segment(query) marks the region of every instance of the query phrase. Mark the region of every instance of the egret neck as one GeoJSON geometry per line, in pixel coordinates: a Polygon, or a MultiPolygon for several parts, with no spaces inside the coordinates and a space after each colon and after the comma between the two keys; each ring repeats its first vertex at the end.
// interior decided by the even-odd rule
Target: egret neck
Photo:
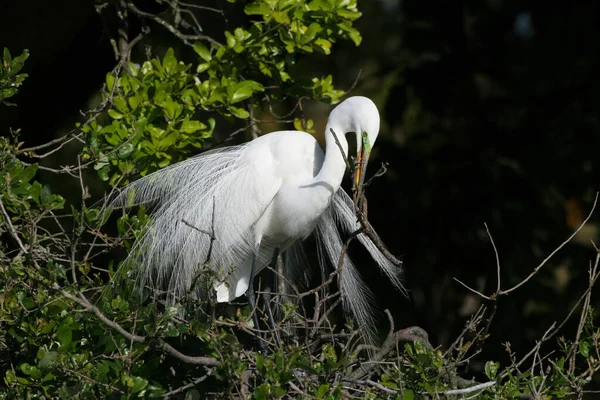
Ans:
{"type": "Polygon", "coordinates": [[[324,162],[319,172],[314,179],[317,182],[325,182],[330,185],[333,191],[331,196],[337,192],[341,185],[346,167],[346,162],[340,148],[343,149],[343,153],[347,158],[348,152],[348,143],[345,137],[345,132],[344,128],[329,121],[326,127],[325,136],[326,145],[324,162]],[[336,136],[339,142],[339,147],[336,141],[336,136]],[[335,138],[332,132],[332,129],[335,133],[335,138]]]}

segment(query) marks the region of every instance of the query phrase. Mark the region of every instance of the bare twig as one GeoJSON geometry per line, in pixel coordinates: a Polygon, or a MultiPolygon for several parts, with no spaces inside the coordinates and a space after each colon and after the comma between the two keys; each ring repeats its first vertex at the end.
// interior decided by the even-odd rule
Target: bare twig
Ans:
{"type": "Polygon", "coordinates": [[[592,207],[588,215],[585,219],[575,231],[564,241],[543,260],[526,278],[517,284],[512,287],[508,289],[501,290],[498,295],[506,295],[510,293],[519,288],[529,281],[532,277],[536,275],[541,268],[560,250],[575,237],[592,216],[595,209],[598,201],[599,193],[596,193],[595,199],[592,207]]]}
{"type": "Polygon", "coordinates": [[[335,142],[339,149],[345,162],[348,169],[348,170],[352,171],[353,168],[349,161],[347,156],[333,128],[330,128],[330,132],[331,132],[334,138],[335,142]]]}
{"type": "Polygon", "coordinates": [[[496,261],[497,277],[497,285],[496,296],[501,290],[501,279],[500,272],[501,268],[500,265],[499,254],[492,235],[487,224],[488,223],[484,223],[485,228],[493,248],[495,256],[496,261]]]}
{"type": "Polygon", "coordinates": [[[174,35],[185,42],[186,44],[190,43],[187,41],[197,41],[202,40],[207,41],[221,48],[222,44],[213,38],[207,35],[199,34],[191,35],[185,34],[180,31],[171,24],[154,14],[143,11],[138,8],[132,3],[128,1],[127,5],[128,9],[140,16],[152,19],[152,20],[161,25],[171,32],[174,35]]]}
{"type": "Polygon", "coordinates": [[[29,252],[28,251],[21,240],[13,224],[9,215],[6,210],[2,201],[2,197],[0,197],[0,209],[2,212],[3,216],[6,221],[10,231],[11,235],[17,242],[22,251],[27,254],[29,252]]]}
{"type": "Polygon", "coordinates": [[[491,381],[472,386],[467,388],[449,390],[440,392],[436,392],[437,395],[451,396],[456,395],[473,393],[473,392],[486,389],[487,388],[495,386],[498,383],[495,381],[491,381]]]}
{"type": "Polygon", "coordinates": [[[476,290],[470,287],[458,279],[459,278],[454,277],[453,279],[464,287],[470,291],[487,300],[491,300],[491,297],[487,296],[476,290]]]}
{"type": "Polygon", "coordinates": [[[588,289],[584,295],[584,302],[574,342],[570,353],[570,357],[569,373],[572,374],[575,370],[575,359],[574,355],[579,348],[579,344],[584,327],[589,315],[592,311],[590,307],[591,302],[592,288],[599,274],[598,269],[600,258],[600,254],[597,250],[595,261],[590,267],[588,272],[589,278],[588,289]]]}
{"type": "Polygon", "coordinates": [[[210,369],[207,374],[206,374],[201,377],[193,379],[192,382],[189,383],[176,389],[170,391],[166,393],[161,397],[165,398],[168,398],[172,396],[183,392],[191,388],[204,381],[209,377],[210,377],[213,371],[214,370],[210,369]]]}

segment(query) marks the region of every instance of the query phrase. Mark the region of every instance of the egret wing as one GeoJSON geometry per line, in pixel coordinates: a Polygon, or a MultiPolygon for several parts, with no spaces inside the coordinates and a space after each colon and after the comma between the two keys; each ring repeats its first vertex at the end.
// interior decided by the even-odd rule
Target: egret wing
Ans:
{"type": "Polygon", "coordinates": [[[215,274],[218,282],[225,281],[236,267],[247,264],[248,254],[253,254],[255,242],[253,226],[263,213],[277,192],[281,183],[276,174],[276,161],[266,146],[253,146],[249,144],[211,151],[161,170],[130,184],[111,203],[123,207],[133,204],[152,203],[155,207],[152,219],[145,234],[137,243],[132,256],[138,264],[140,283],[168,289],[169,298],[172,302],[183,295],[201,272],[208,270],[215,274]]]}

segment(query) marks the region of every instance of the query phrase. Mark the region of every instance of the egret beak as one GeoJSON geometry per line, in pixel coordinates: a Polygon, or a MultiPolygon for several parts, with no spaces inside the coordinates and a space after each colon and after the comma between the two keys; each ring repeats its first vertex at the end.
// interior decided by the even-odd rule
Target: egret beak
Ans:
{"type": "Polygon", "coordinates": [[[371,150],[371,148],[367,132],[362,132],[361,138],[362,140],[362,145],[361,149],[357,155],[357,161],[358,163],[355,171],[354,182],[356,186],[358,194],[357,198],[354,200],[357,204],[360,199],[366,173],[367,166],[371,150]]]}

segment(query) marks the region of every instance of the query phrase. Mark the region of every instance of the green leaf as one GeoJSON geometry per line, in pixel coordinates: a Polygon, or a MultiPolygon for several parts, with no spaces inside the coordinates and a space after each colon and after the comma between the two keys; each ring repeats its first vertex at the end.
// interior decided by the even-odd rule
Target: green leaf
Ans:
{"type": "Polygon", "coordinates": [[[109,171],[109,169],[107,166],[99,169],[97,172],[100,179],[104,181],[108,181],[109,177],[108,175],[109,171]]]}
{"type": "Polygon", "coordinates": [[[117,120],[124,118],[124,115],[113,109],[109,109],[108,112],[109,116],[114,119],[117,120]]]}
{"type": "Polygon", "coordinates": [[[128,64],[131,75],[134,77],[138,76],[139,72],[140,72],[140,68],[139,64],[133,63],[134,62],[129,62],[128,64]]]}
{"type": "Polygon", "coordinates": [[[233,48],[236,44],[237,42],[235,36],[233,36],[230,32],[226,31],[225,32],[225,33],[227,44],[228,47],[233,48]]]}
{"type": "Polygon", "coordinates": [[[186,133],[193,133],[199,130],[205,129],[206,127],[207,126],[199,121],[193,120],[185,120],[187,121],[183,121],[181,125],[180,130],[186,133]]]}
{"type": "Polygon", "coordinates": [[[198,42],[195,42],[193,46],[194,51],[204,60],[208,62],[210,62],[212,58],[212,55],[210,51],[207,47],[202,44],[198,42]]]}
{"type": "Polygon", "coordinates": [[[210,66],[210,64],[208,63],[202,63],[197,66],[196,71],[197,73],[201,73],[207,70],[210,66]]]}
{"type": "Polygon", "coordinates": [[[20,368],[23,373],[35,379],[40,379],[41,377],[41,372],[36,366],[32,366],[26,363],[20,365],[20,368]]]}
{"type": "Polygon", "coordinates": [[[144,117],[145,118],[140,118],[139,120],[134,123],[134,128],[139,131],[143,131],[146,127],[148,123],[148,119],[144,117]]]}
{"type": "Polygon", "coordinates": [[[116,108],[120,113],[125,114],[130,110],[128,110],[127,101],[121,96],[115,96],[113,100],[113,103],[116,108]]]}
{"type": "Polygon", "coordinates": [[[3,57],[5,62],[9,63],[13,60],[12,59],[9,49],[5,47],[3,51],[3,57]]]}
{"type": "Polygon", "coordinates": [[[487,377],[491,380],[495,379],[497,375],[498,370],[500,366],[500,364],[496,362],[491,361],[487,361],[485,365],[485,373],[487,377]]]}
{"type": "Polygon", "coordinates": [[[213,118],[209,118],[207,121],[209,125],[209,129],[211,133],[214,129],[216,125],[216,120],[213,118]]]}
{"type": "Polygon", "coordinates": [[[315,397],[320,399],[324,397],[328,392],[330,388],[330,385],[326,384],[321,384],[318,389],[316,393],[315,392],[315,397]]]}
{"type": "Polygon", "coordinates": [[[316,34],[322,31],[322,27],[317,23],[312,23],[309,27],[304,33],[301,38],[301,43],[306,44],[304,43],[308,43],[311,41],[315,38],[316,34]]]}
{"type": "Polygon", "coordinates": [[[54,351],[45,351],[38,363],[38,367],[42,369],[43,370],[48,370],[54,368],[54,367],[59,360],[60,356],[58,352],[54,351]]]}
{"type": "Polygon", "coordinates": [[[125,159],[129,157],[134,150],[134,146],[130,143],[126,143],[119,147],[119,148],[117,152],[117,157],[121,159],[125,159]]]}
{"type": "Polygon", "coordinates": [[[262,374],[264,374],[265,371],[264,366],[264,357],[262,354],[258,353],[256,353],[256,366],[258,371],[262,374]]]}
{"type": "Polygon", "coordinates": [[[40,183],[36,181],[31,185],[30,191],[29,189],[29,194],[34,201],[37,205],[40,205],[40,197],[42,189],[42,187],[40,183]]]}
{"type": "Polygon", "coordinates": [[[166,72],[169,73],[176,68],[177,64],[177,60],[175,57],[173,48],[169,48],[166,53],[163,59],[163,67],[166,72]]]}
{"type": "Polygon", "coordinates": [[[277,12],[273,12],[271,15],[272,17],[277,23],[282,24],[289,24],[290,20],[289,16],[287,12],[283,12],[279,11],[277,12]]]}
{"type": "Polygon", "coordinates": [[[270,13],[271,9],[268,6],[268,5],[262,2],[257,2],[246,5],[244,8],[244,12],[248,15],[264,15],[270,13]]]}
{"type": "Polygon", "coordinates": [[[24,182],[29,182],[35,175],[38,169],[38,164],[33,164],[29,166],[28,166],[24,169],[22,174],[21,177],[21,181],[24,182]]]}
{"type": "Polygon", "coordinates": [[[165,111],[165,115],[168,119],[173,120],[179,117],[181,114],[183,110],[183,105],[180,104],[174,101],[173,100],[169,95],[163,105],[165,111]]]}
{"type": "Polygon", "coordinates": [[[107,73],[106,77],[106,81],[107,89],[112,92],[115,81],[115,76],[111,73],[107,73]]]}
{"type": "Polygon", "coordinates": [[[583,357],[587,358],[589,357],[590,347],[590,343],[587,341],[581,341],[579,344],[579,352],[583,357]]]}
{"type": "Polygon", "coordinates": [[[140,97],[137,95],[132,96],[128,97],[128,103],[132,110],[136,110],[140,102],[140,97]]]}
{"type": "Polygon", "coordinates": [[[57,332],[57,337],[59,341],[63,347],[67,347],[72,341],[72,331],[71,327],[67,324],[63,323],[59,328],[57,332]]]}
{"type": "Polygon", "coordinates": [[[252,90],[249,86],[241,86],[236,88],[233,94],[229,99],[231,104],[234,104],[242,101],[252,96],[253,91],[252,90]]]}
{"type": "Polygon", "coordinates": [[[331,53],[331,46],[332,46],[331,42],[325,39],[321,38],[318,38],[314,43],[314,45],[318,46],[317,49],[319,49],[324,52],[322,53],[327,54],[327,55],[331,53]]]}
{"type": "Polygon", "coordinates": [[[258,82],[251,80],[245,80],[241,82],[240,81],[239,85],[249,86],[253,91],[264,91],[264,89],[263,85],[258,82]]]}
{"type": "Polygon", "coordinates": [[[354,29],[348,32],[350,39],[354,42],[355,46],[359,46],[360,45],[362,41],[362,37],[359,31],[354,29]]]}
{"type": "Polygon", "coordinates": [[[41,195],[40,197],[42,204],[46,204],[50,203],[52,199],[52,195],[51,191],[49,187],[45,185],[42,189],[41,191],[41,195]]]}
{"type": "Polygon", "coordinates": [[[131,380],[127,382],[129,383],[130,382],[134,383],[130,386],[132,394],[133,393],[137,393],[147,387],[148,383],[148,381],[140,377],[134,376],[135,377],[131,377],[131,380]]]}
{"type": "Polygon", "coordinates": [[[243,119],[247,119],[249,116],[250,115],[248,111],[242,108],[232,107],[230,107],[230,111],[238,118],[243,119]]]}
{"type": "Polygon", "coordinates": [[[264,383],[262,384],[256,388],[253,394],[254,399],[259,400],[266,400],[270,398],[270,384],[268,383],[264,383]]]}

